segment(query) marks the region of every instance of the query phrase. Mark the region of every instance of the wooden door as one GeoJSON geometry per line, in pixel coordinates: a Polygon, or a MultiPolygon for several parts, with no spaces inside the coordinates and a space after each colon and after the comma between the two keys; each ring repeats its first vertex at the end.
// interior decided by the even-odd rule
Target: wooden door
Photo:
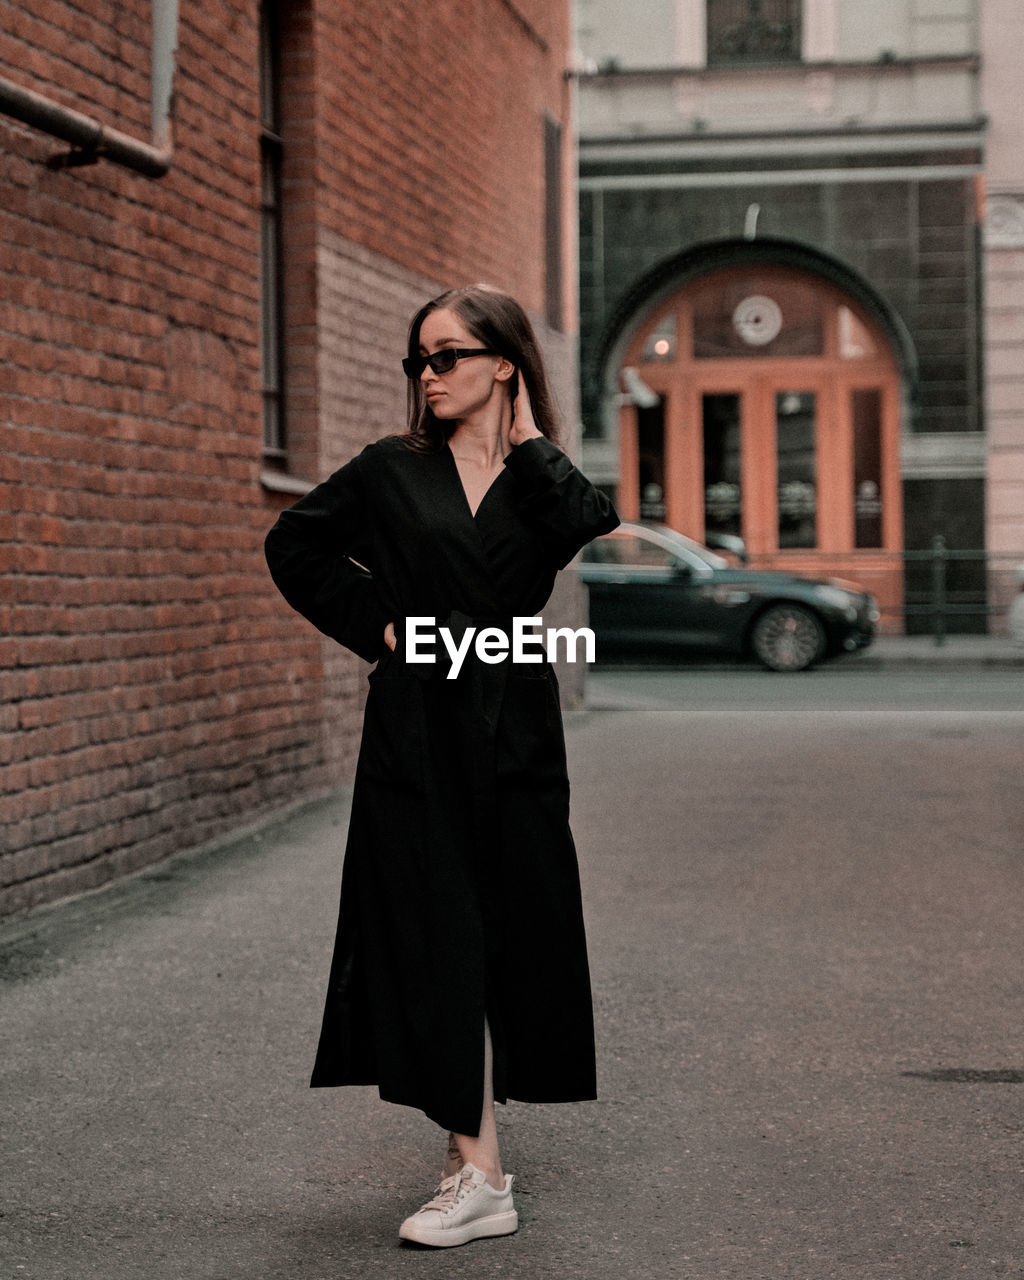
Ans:
{"type": "Polygon", "coordinates": [[[878,595],[890,625],[902,622],[902,520],[899,445],[900,382],[896,362],[881,331],[862,306],[827,281],[781,267],[727,268],[693,282],[661,305],[640,325],[622,363],[623,387],[630,396],[620,415],[620,509],[625,517],[661,521],[700,541],[724,535],[740,535],[754,564],[821,576],[850,577],[878,595]]]}

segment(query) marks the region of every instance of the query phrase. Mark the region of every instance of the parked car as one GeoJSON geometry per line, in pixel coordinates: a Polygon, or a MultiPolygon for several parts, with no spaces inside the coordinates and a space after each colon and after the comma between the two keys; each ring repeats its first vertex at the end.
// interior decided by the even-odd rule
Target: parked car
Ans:
{"type": "Polygon", "coordinates": [[[735,567],[705,547],[665,526],[627,523],[585,547],[579,571],[590,592],[590,626],[595,634],[598,656],[604,653],[689,651],[718,652],[757,659],[772,671],[800,672],[822,660],[861,649],[872,641],[879,616],[875,599],[851,583],[809,579],[785,572],[735,567]]]}

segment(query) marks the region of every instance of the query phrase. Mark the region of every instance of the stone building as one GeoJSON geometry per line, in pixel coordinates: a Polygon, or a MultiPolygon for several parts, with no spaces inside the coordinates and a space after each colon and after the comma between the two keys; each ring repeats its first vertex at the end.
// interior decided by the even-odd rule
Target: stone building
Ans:
{"type": "Polygon", "coordinates": [[[1021,374],[1024,127],[1019,108],[1020,15],[1012,0],[659,0],[641,5],[579,0],[581,325],[586,467],[614,491],[624,515],[662,520],[691,536],[740,535],[756,564],[854,579],[877,593],[888,630],[926,627],[931,564],[920,556],[940,534],[951,551],[948,585],[951,629],[1001,628],[1016,561],[1024,560],[1024,381],[1021,374]]]}
{"type": "Polygon", "coordinates": [[[425,300],[451,285],[484,280],[518,295],[539,324],[558,378],[565,420],[575,424],[575,246],[567,4],[547,0],[366,4],[343,0],[83,0],[72,7],[32,0],[0,0],[0,458],[2,594],[0,598],[0,912],[81,890],[219,836],[350,776],[366,666],[318,636],[277,597],[264,567],[261,540],[281,507],[377,437],[404,427],[405,393],[400,364],[409,316],[425,300]]]}

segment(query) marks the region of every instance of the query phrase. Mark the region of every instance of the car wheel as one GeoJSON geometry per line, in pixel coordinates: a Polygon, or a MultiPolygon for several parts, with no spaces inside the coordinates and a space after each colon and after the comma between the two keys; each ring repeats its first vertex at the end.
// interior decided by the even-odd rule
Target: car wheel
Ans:
{"type": "Polygon", "coordinates": [[[751,647],[757,659],[772,671],[795,672],[807,669],[822,655],[825,643],[825,635],[821,623],[812,612],[796,604],[780,603],[770,607],[757,619],[751,634],[751,647]]]}

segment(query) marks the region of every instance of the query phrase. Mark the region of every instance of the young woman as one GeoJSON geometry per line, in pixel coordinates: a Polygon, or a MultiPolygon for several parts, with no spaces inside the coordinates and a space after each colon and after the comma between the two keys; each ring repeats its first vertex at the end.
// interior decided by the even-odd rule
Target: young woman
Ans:
{"type": "Polygon", "coordinates": [[[507,295],[479,286],[449,291],[425,305],[412,320],[404,368],[410,387],[408,433],[378,441],[281,515],[265,543],[270,571],[286,600],[321,630],[375,665],[370,677],[344,866],[338,931],[312,1085],[377,1084],[382,1099],[419,1108],[450,1133],[442,1180],[434,1198],[402,1224],[400,1236],[425,1245],[451,1245],[515,1230],[518,1222],[498,1148],[493,1101],[571,1102],[595,1097],[593,1022],[577,863],[568,823],[569,794],[556,678],[541,651],[529,645],[530,662],[498,657],[501,634],[511,636],[514,618],[540,616],[557,575],[587,541],[619,524],[611,505],[556,447],[554,412],[537,340],[522,307],[507,295]],[[416,644],[406,643],[406,619],[416,619],[416,644]],[[486,627],[495,646],[478,648],[476,638],[486,627]]]}

